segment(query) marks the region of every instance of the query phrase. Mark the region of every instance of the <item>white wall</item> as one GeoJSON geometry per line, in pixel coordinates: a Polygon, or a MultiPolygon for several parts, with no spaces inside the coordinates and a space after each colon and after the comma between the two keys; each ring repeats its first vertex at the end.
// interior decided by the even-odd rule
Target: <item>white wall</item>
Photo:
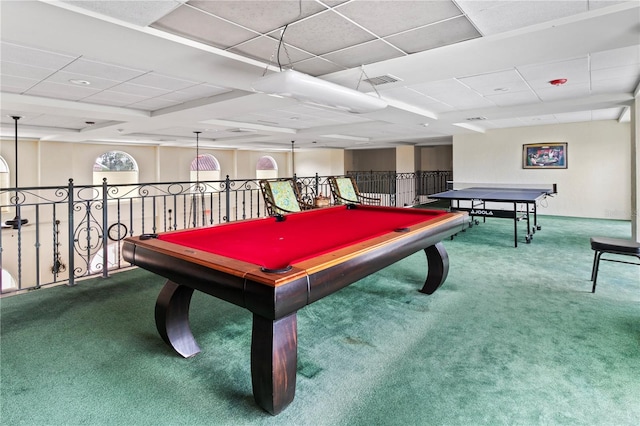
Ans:
{"type": "Polygon", "coordinates": [[[326,149],[324,150],[300,151],[295,151],[295,175],[302,177],[306,177],[313,176],[317,173],[321,176],[343,175],[345,172],[344,166],[345,160],[345,151],[337,149],[326,149]]]}
{"type": "Polygon", "coordinates": [[[492,130],[484,134],[470,134],[453,136],[453,181],[483,183],[558,184],[558,195],[548,200],[548,207],[539,209],[540,214],[629,220],[631,215],[630,124],[610,120],[568,124],[492,130]],[[522,169],[522,144],[541,143],[547,142],[567,142],[567,169],[522,169]]]}
{"type": "Polygon", "coordinates": [[[393,171],[396,167],[396,150],[393,148],[380,148],[382,149],[354,150],[347,151],[345,158],[345,167],[346,171],[393,171]]]}
{"type": "Polygon", "coordinates": [[[418,170],[429,171],[433,171],[437,170],[448,171],[452,170],[453,166],[452,145],[437,145],[435,146],[430,146],[420,147],[420,156],[418,170]]]}

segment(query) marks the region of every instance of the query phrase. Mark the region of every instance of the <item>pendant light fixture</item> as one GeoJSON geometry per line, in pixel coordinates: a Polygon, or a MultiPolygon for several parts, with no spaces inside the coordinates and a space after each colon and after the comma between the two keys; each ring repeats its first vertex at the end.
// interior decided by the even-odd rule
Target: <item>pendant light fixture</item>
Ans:
{"type": "Polygon", "coordinates": [[[15,216],[13,220],[9,220],[4,223],[9,226],[10,226],[14,229],[19,229],[23,225],[27,224],[29,220],[20,218],[19,194],[18,177],[18,121],[22,116],[10,116],[14,120],[15,126],[15,140],[14,144],[15,150],[15,216]]]}

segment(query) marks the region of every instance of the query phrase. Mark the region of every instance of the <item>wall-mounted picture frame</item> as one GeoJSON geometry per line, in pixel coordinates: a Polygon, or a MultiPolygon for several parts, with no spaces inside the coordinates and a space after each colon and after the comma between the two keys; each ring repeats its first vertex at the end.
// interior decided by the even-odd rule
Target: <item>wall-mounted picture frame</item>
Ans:
{"type": "Polygon", "coordinates": [[[568,144],[565,142],[554,143],[523,144],[523,158],[522,160],[524,169],[567,169],[567,148],[568,144]]]}

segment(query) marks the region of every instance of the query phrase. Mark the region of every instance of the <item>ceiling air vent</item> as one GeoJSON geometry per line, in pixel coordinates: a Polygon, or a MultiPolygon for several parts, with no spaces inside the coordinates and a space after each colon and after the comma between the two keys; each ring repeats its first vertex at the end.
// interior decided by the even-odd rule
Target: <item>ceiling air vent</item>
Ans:
{"type": "Polygon", "coordinates": [[[376,86],[389,83],[393,83],[398,81],[402,81],[403,80],[399,78],[389,74],[384,75],[365,79],[364,81],[371,84],[372,85],[376,86]]]}
{"type": "Polygon", "coordinates": [[[488,119],[485,117],[480,116],[478,117],[471,117],[465,119],[468,121],[480,121],[488,119]]]}

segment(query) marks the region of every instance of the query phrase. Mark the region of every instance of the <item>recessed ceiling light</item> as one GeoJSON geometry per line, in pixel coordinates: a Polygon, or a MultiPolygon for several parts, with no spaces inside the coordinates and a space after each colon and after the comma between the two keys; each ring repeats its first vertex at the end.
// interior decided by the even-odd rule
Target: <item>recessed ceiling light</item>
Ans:
{"type": "Polygon", "coordinates": [[[422,126],[427,127],[429,126],[429,123],[423,123],[422,126]]]}
{"type": "Polygon", "coordinates": [[[69,82],[76,85],[89,85],[92,83],[86,80],[74,79],[70,79],[69,82]]]}

